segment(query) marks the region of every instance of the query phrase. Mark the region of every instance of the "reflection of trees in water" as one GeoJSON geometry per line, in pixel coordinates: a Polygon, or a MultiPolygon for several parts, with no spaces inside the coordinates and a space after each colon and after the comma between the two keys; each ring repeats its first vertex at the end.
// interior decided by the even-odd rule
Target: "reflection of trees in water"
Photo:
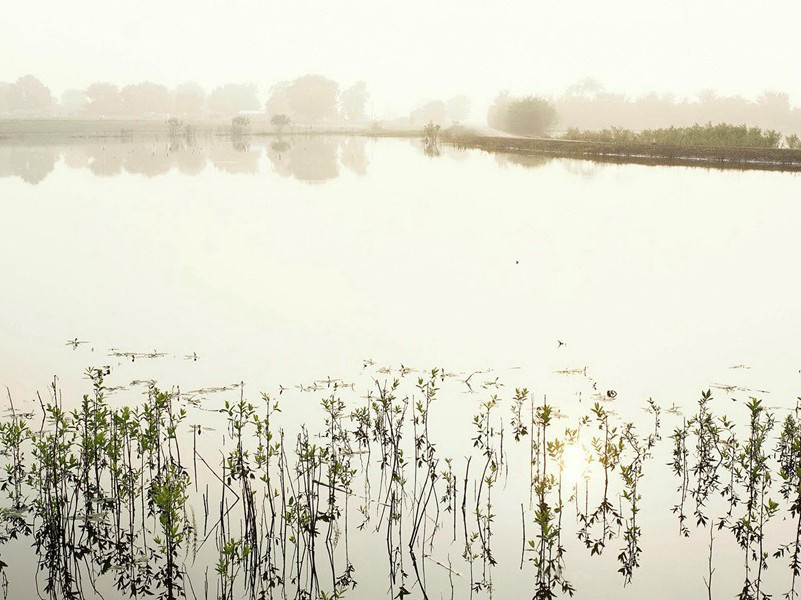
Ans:
{"type": "Polygon", "coordinates": [[[127,172],[135,174],[140,174],[148,176],[152,176],[164,174],[170,171],[170,166],[171,155],[169,150],[170,144],[162,141],[151,144],[149,148],[136,145],[129,146],[124,156],[124,167],[127,172]]]}
{"type": "Polygon", "coordinates": [[[270,147],[273,152],[280,154],[287,152],[291,148],[290,144],[286,141],[279,138],[279,140],[270,144],[270,147]]]}
{"type": "Polygon", "coordinates": [[[86,151],[85,147],[81,146],[70,146],[62,149],[61,153],[64,161],[64,164],[71,169],[85,169],[89,167],[89,155],[86,151]]]}
{"type": "Polygon", "coordinates": [[[242,173],[257,173],[259,170],[259,159],[261,155],[261,149],[251,149],[249,144],[241,139],[235,139],[228,143],[215,143],[210,146],[210,159],[216,168],[224,172],[233,174],[242,173]]]}
{"type": "MultiPolygon", "coordinates": [[[[262,147],[251,145],[247,138],[240,136],[234,139],[216,141],[174,136],[167,139],[140,141],[105,140],[34,146],[15,144],[0,147],[0,176],[18,176],[28,183],[37,184],[50,173],[61,155],[69,169],[86,169],[98,176],[114,176],[124,172],[148,176],[165,174],[174,169],[188,175],[195,175],[203,171],[209,161],[219,170],[233,174],[259,172],[262,147]]],[[[339,174],[340,164],[361,176],[366,174],[369,164],[364,139],[355,137],[344,138],[308,136],[274,139],[265,150],[277,174],[309,182],[320,182],[336,178],[339,174]]]]}
{"type": "Polygon", "coordinates": [[[332,138],[309,136],[310,137],[294,138],[290,141],[279,140],[268,147],[268,155],[276,173],[283,176],[291,176],[303,181],[312,182],[319,182],[335,178],[339,175],[338,160],[338,141],[332,138]]]}
{"type": "Polygon", "coordinates": [[[369,162],[366,153],[366,147],[364,138],[358,137],[351,137],[345,139],[342,144],[341,155],[342,164],[359,176],[363,176],[367,174],[367,169],[369,162]]]}
{"type": "Polygon", "coordinates": [[[28,184],[39,184],[53,170],[58,159],[58,153],[56,148],[48,147],[8,146],[0,148],[0,177],[13,176],[18,176],[28,184]]]}
{"type": "Polygon", "coordinates": [[[585,160],[575,160],[563,159],[562,163],[568,172],[583,179],[592,179],[597,175],[601,166],[599,163],[585,160]]]}
{"type": "Polygon", "coordinates": [[[197,175],[205,169],[207,162],[207,158],[205,149],[197,144],[193,136],[183,140],[173,140],[171,147],[171,153],[174,158],[174,162],[181,173],[188,175],[197,175]]]}
{"type": "Polygon", "coordinates": [[[101,143],[85,143],[72,145],[31,147],[27,146],[16,146],[0,147],[0,176],[19,176],[28,183],[37,183],[51,172],[59,156],[63,156],[64,164],[71,169],[87,169],[97,176],[113,176],[125,172],[150,176],[164,174],[175,168],[186,174],[195,175],[205,168],[207,159],[205,150],[188,141],[140,143],[110,142],[105,141],[101,143]]]}
{"type": "Polygon", "coordinates": [[[99,176],[114,176],[119,175],[122,171],[124,158],[123,153],[123,148],[119,147],[114,149],[94,146],[96,147],[89,147],[89,162],[88,166],[92,173],[99,176]]]}
{"type": "Polygon", "coordinates": [[[496,153],[494,155],[495,159],[499,166],[506,167],[510,165],[519,165],[528,168],[538,168],[552,161],[554,157],[540,155],[518,154],[510,154],[496,153]]]}

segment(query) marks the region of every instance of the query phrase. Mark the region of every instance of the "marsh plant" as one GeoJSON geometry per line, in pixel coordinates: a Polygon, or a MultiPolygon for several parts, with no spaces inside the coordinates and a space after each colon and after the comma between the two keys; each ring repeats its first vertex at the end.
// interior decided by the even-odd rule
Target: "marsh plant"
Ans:
{"type": "MultiPolygon", "coordinates": [[[[564,452],[566,444],[575,444],[577,440],[577,430],[566,429],[561,440],[550,429],[554,424],[556,413],[544,395],[542,403],[533,409],[531,450],[533,474],[532,485],[535,498],[534,518],[536,527],[536,538],[527,541],[536,573],[534,599],[544,600],[556,597],[557,590],[573,596],[575,589],[565,576],[565,549],[562,538],[562,522],[565,503],[563,495],[564,452]]],[[[515,392],[515,436],[525,435],[517,420],[518,410],[528,390],[515,392]]]]}
{"type": "MultiPolygon", "coordinates": [[[[294,599],[342,598],[374,593],[376,580],[384,579],[387,598],[494,597],[510,584],[504,562],[519,560],[524,590],[537,600],[581,594],[568,576],[610,547],[617,547],[616,568],[626,585],[633,581],[644,557],[642,509],[647,472],[660,448],[664,411],[651,399],[645,405],[650,421],[628,421],[616,412],[612,393],[589,405],[570,404],[519,388],[505,398],[501,381],[435,369],[420,372],[403,365],[398,369],[381,368],[363,390],[330,377],[300,389],[317,397],[301,423],[290,426],[280,404],[266,392],[251,401],[243,384],[214,388],[225,400],[204,400],[141,381],[142,399],[132,405],[110,400],[109,367],[86,370],[89,393],[66,402],[55,379],[46,399],[37,397],[38,410],[22,411],[9,393],[7,413],[0,421],[0,577],[3,593],[14,598],[13,563],[32,551],[38,595],[48,598],[112,597],[294,599]],[[453,409],[455,385],[475,399],[472,419],[453,409]],[[506,536],[519,520],[520,534],[516,551],[506,536]],[[363,547],[372,549],[365,569],[363,547]],[[572,557],[569,547],[588,550],[572,557]]],[[[712,394],[706,391],[689,414],[672,423],[670,471],[678,478],[678,497],[673,506],[682,536],[703,535],[709,550],[704,586],[710,600],[716,587],[714,547],[726,535],[742,554],[743,582],[739,597],[745,600],[769,599],[767,566],[781,562],[789,567],[786,599],[798,597],[801,552],[801,400],[779,424],[757,398],[736,406],[736,417],[715,413],[712,394]]]]}

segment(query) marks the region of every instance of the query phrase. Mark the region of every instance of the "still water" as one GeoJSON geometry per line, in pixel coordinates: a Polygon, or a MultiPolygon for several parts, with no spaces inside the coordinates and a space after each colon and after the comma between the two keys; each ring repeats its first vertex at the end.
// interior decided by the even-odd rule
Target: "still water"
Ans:
{"type": "MultiPolygon", "coordinates": [[[[20,143],[0,145],[0,379],[19,407],[35,408],[55,375],[71,409],[92,386],[83,376],[85,367],[111,366],[106,386],[126,386],[112,396],[115,403],[138,403],[143,393],[132,381],[155,379],[161,388],[192,390],[205,409],[240,398],[241,388],[207,391],[245,381],[246,396],[255,403],[261,390],[280,400],[289,439],[304,423],[315,432],[325,425],[319,406],[335,378],[355,386],[339,390],[351,410],[378,381],[403,380],[397,397],[420,398],[415,379],[436,366],[444,369],[436,407],[431,409],[431,437],[461,480],[471,451],[474,471],[484,464],[472,419],[491,395],[499,395],[498,420],[506,425],[492,507],[496,548],[488,586],[486,555],[469,562],[463,555],[472,530],[448,532],[418,550],[416,559],[428,564],[422,578],[405,557],[405,588],[415,597],[498,597],[531,597],[534,592],[533,563],[522,550],[535,531],[528,451],[514,444],[509,428],[515,387],[527,386],[539,405],[545,397],[568,419],[579,419],[598,400],[647,434],[654,418],[641,410],[650,397],[663,408],[661,437],[646,470],[640,526],[643,531],[641,566],[624,590],[616,558],[624,541],[619,532],[601,557],[593,556],[576,537],[578,504],[565,507],[566,569],[579,598],[706,596],[706,529],[682,539],[672,508],[680,497],[670,471],[672,429],[693,412],[702,390],[713,389],[713,408],[747,423],[746,400],[755,395],[781,419],[794,407],[801,383],[801,284],[794,265],[801,253],[799,176],[785,173],[623,165],[497,155],[449,148],[424,149],[418,140],[312,137],[283,139],[53,143],[20,143]]],[[[358,586],[348,594],[355,597],[397,596],[404,583],[388,581],[387,536],[373,525],[352,534],[350,553],[358,586]]],[[[742,554],[729,532],[720,532],[714,595],[731,596],[742,589],[742,554]]],[[[10,597],[23,597],[36,566],[33,557],[10,578],[10,597]]],[[[772,563],[767,581],[777,595],[790,588],[785,558],[772,563]]],[[[781,515],[770,524],[773,545],[789,541],[796,527],[781,515]]],[[[478,472],[457,492],[478,503],[487,501],[478,472]]],[[[227,429],[223,415],[208,413],[201,417],[210,431],[227,429]]],[[[483,545],[482,516],[476,512],[469,521],[483,545]]],[[[203,598],[203,577],[195,575],[194,594],[203,598]]],[[[581,486],[576,472],[564,487],[581,486]]],[[[403,509],[415,512],[412,492],[403,509]]],[[[213,580],[207,597],[217,597],[213,580]]]]}

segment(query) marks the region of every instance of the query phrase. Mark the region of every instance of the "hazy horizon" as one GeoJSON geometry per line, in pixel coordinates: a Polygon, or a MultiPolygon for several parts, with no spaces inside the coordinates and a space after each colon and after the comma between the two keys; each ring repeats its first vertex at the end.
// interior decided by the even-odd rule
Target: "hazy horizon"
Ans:
{"type": "Polygon", "coordinates": [[[324,5],[304,1],[276,6],[246,0],[233,7],[214,1],[199,8],[185,0],[165,5],[146,0],[135,13],[125,14],[129,6],[119,0],[85,0],[76,7],[35,0],[12,10],[0,25],[0,81],[12,81],[29,72],[49,86],[57,98],[67,89],[84,88],[96,80],[121,84],[150,81],[172,88],[185,81],[196,81],[207,90],[228,82],[257,84],[260,99],[268,97],[270,85],[308,73],[319,73],[338,81],[343,88],[361,80],[367,82],[376,117],[402,116],[425,100],[465,94],[479,115],[501,89],[516,94],[558,95],[578,81],[592,76],[609,90],[635,97],[653,91],[693,98],[704,89],[754,99],[764,91],[787,92],[793,105],[801,105],[801,80],[788,56],[794,55],[801,6],[788,0],[777,1],[756,13],[744,2],[704,3],[653,1],[647,7],[625,0],[603,3],[509,2],[498,8],[472,1],[440,2],[432,6],[415,0],[404,5],[361,1],[324,5]]]}

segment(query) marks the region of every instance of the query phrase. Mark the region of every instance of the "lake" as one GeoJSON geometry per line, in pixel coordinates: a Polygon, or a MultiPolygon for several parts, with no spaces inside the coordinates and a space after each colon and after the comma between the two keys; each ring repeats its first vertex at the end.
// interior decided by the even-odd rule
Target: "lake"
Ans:
{"type": "MultiPolygon", "coordinates": [[[[348,597],[532,597],[539,582],[563,596],[561,569],[580,598],[707,596],[709,528],[696,527],[696,499],[720,530],[714,530],[714,596],[734,596],[743,588],[745,554],[769,550],[769,559],[750,558],[749,575],[777,597],[791,588],[790,550],[773,559],[781,544],[794,543],[797,517],[781,494],[777,447],[784,419],[795,409],[800,385],[801,283],[793,265],[801,255],[799,175],[793,173],[608,164],[424,146],[419,139],[312,137],[173,140],[4,141],[0,146],[0,384],[7,387],[17,413],[30,412],[29,429],[52,435],[59,428],[42,421],[37,391],[46,404],[55,375],[67,410],[80,410],[82,393],[94,397],[85,369],[110,367],[99,389],[112,409],[154,400],[153,386],[174,392],[175,407],[188,411],[177,438],[162,437],[155,473],[178,453],[190,479],[178,567],[157,550],[161,519],[173,514],[151,497],[136,516],[115,493],[112,507],[89,514],[86,478],[74,480],[72,516],[35,509],[36,486],[24,488],[26,512],[4,497],[6,530],[72,519],[70,544],[101,545],[92,517],[114,531],[127,513],[143,534],[123,564],[79,558],[84,590],[113,590],[115,573],[146,580],[141,564],[164,564],[186,574],[187,597],[285,597],[329,597],[338,589],[348,597]],[[222,453],[238,447],[233,404],[246,398],[285,434],[248,514],[246,476],[227,482],[222,453]],[[776,417],[763,445],[774,481],[737,479],[743,491],[734,504],[724,485],[755,438],[747,404],[752,397],[762,401],[753,414],[776,417]],[[705,469],[691,470],[709,430],[698,429],[698,401],[708,388],[716,428],[705,469]],[[765,520],[764,531],[736,532],[743,509],[765,520]],[[687,538],[680,533],[682,473],[687,474],[687,538]],[[678,477],[671,473],[678,446],[690,457],[678,477]],[[345,404],[326,413],[320,400],[334,396],[345,404]],[[558,537],[543,535],[542,519],[560,526],[558,537]],[[621,474],[640,473],[631,497],[621,474]],[[608,507],[602,501],[604,475],[613,479],[608,507]],[[782,507],[765,519],[768,496],[782,507]],[[272,547],[269,560],[254,563],[256,540],[262,557],[272,547]],[[727,439],[718,416],[734,421],[727,439]],[[557,438],[576,452],[547,446],[557,438]],[[308,454],[311,443],[328,453],[308,454]]],[[[0,547],[8,571],[9,597],[26,598],[38,564],[28,536],[0,547]]],[[[241,449],[254,461],[258,453],[257,426],[250,420],[241,449]]],[[[115,480],[101,472],[92,493],[115,480]]],[[[44,590],[48,569],[35,576],[44,590]]],[[[22,448],[31,456],[36,435],[22,448]]]]}

